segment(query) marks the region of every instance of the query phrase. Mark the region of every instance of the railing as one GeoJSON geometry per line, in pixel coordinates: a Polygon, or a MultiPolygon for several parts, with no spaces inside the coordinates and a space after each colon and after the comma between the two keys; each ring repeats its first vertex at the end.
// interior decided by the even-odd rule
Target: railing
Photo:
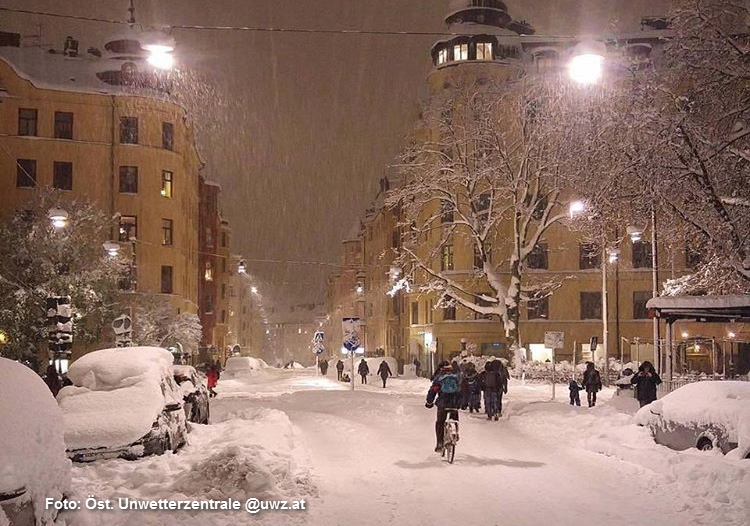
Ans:
{"type": "Polygon", "coordinates": [[[744,376],[740,376],[735,378],[726,378],[719,376],[714,377],[708,376],[700,376],[688,377],[670,380],[663,380],[661,384],[657,388],[657,398],[661,398],[675,390],[688,384],[703,381],[722,381],[726,380],[743,381],[748,381],[748,375],[744,376]]]}

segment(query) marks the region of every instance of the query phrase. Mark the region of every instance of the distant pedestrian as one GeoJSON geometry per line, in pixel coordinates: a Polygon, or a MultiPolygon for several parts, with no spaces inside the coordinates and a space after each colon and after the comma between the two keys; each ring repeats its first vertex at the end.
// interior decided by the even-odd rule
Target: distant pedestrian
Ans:
{"type": "Polygon", "coordinates": [[[421,375],[421,363],[415,356],[413,363],[413,364],[415,368],[415,375],[418,377],[422,376],[421,375]]]}
{"type": "Polygon", "coordinates": [[[470,413],[476,412],[478,413],[480,409],[481,387],[481,383],[479,375],[474,367],[468,369],[467,373],[464,378],[462,389],[467,393],[466,404],[469,409],[470,413]]]}
{"type": "Polygon", "coordinates": [[[45,382],[50,390],[55,398],[62,387],[62,381],[54,365],[50,364],[47,368],[45,378],[45,382]]]}
{"type": "Polygon", "coordinates": [[[321,373],[322,376],[326,376],[328,368],[328,363],[326,359],[320,361],[319,366],[321,373]]]}
{"type": "Polygon", "coordinates": [[[358,365],[358,373],[361,377],[361,384],[367,384],[367,375],[369,375],[369,367],[364,357],[358,365]]]}
{"type": "Polygon", "coordinates": [[[336,364],[337,376],[337,380],[339,381],[343,381],[344,362],[340,359],[339,359],[336,364]]]}
{"type": "Polygon", "coordinates": [[[593,362],[587,362],[586,370],[583,375],[583,380],[582,384],[587,393],[588,407],[594,407],[596,404],[597,394],[602,388],[601,376],[598,370],[596,370],[593,362]]]}
{"type": "Polygon", "coordinates": [[[386,382],[388,377],[393,375],[388,364],[384,359],[380,365],[377,374],[382,378],[383,388],[387,387],[386,386],[386,382]]]}
{"type": "Polygon", "coordinates": [[[578,382],[576,379],[572,379],[569,384],[570,405],[574,405],[579,406],[581,405],[579,392],[584,389],[578,382]]]}
{"type": "Polygon", "coordinates": [[[503,399],[503,395],[507,394],[509,378],[510,376],[508,370],[500,359],[496,359],[490,362],[492,369],[498,372],[501,384],[498,393],[497,415],[502,417],[503,399]]]}
{"type": "Polygon", "coordinates": [[[657,396],[657,386],[663,382],[654,369],[653,364],[649,361],[645,361],[640,365],[638,373],[631,378],[631,383],[636,385],[636,397],[641,407],[647,405],[656,400],[657,396]]]}
{"type": "Polygon", "coordinates": [[[214,389],[217,386],[220,375],[219,369],[217,364],[212,364],[209,368],[206,374],[207,378],[207,387],[209,392],[209,396],[212,397],[218,396],[214,389]]]}
{"type": "Polygon", "coordinates": [[[499,416],[499,394],[502,388],[502,380],[499,372],[493,368],[491,362],[486,362],[484,370],[480,376],[481,388],[484,393],[484,398],[485,410],[488,420],[498,420],[499,416]]]}

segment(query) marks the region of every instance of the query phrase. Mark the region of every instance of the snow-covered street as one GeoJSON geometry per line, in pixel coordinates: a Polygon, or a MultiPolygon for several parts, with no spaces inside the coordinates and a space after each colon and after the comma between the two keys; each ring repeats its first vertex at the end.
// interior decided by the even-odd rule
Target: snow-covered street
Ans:
{"type": "Polygon", "coordinates": [[[612,396],[613,391],[605,391],[597,408],[573,408],[567,404],[567,392],[559,389],[556,402],[550,402],[550,386],[510,384],[502,420],[488,423],[484,417],[461,412],[461,437],[453,466],[433,452],[435,411],[424,408],[427,380],[391,379],[386,390],[375,383],[349,392],[348,385],[314,375],[311,370],[266,369],[249,378],[222,381],[211,407],[211,426],[194,426],[188,445],[181,452],[134,461],[112,460],[74,466],[74,499],[129,497],[139,499],[306,499],[306,511],[266,511],[254,516],[242,511],[66,512],[70,524],[223,524],[253,522],[272,524],[492,524],[537,525],[550,521],[564,525],[625,525],[637,521],[665,525],[700,524],[745,525],[750,521],[750,466],[747,461],[727,459],[715,452],[676,452],[655,444],[646,430],[631,423],[637,404],[632,398],[612,396]]]}

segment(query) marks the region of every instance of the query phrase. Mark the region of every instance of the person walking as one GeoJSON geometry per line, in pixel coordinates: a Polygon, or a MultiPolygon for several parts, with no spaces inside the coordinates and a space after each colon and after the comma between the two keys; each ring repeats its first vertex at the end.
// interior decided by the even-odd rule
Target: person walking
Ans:
{"type": "Polygon", "coordinates": [[[361,384],[367,384],[367,376],[369,373],[369,366],[363,357],[358,366],[358,373],[361,377],[361,384]]]}
{"type": "Polygon", "coordinates": [[[468,394],[468,398],[467,403],[470,413],[476,412],[478,413],[480,409],[481,385],[479,375],[475,368],[470,368],[464,379],[464,383],[466,384],[466,391],[468,394]]]}
{"type": "Polygon", "coordinates": [[[635,385],[636,391],[635,395],[641,407],[647,405],[656,400],[657,396],[657,386],[663,382],[654,369],[653,364],[649,361],[644,361],[639,367],[638,373],[632,376],[631,383],[635,385]]]}
{"type": "Polygon", "coordinates": [[[415,368],[415,375],[418,377],[422,376],[421,375],[421,363],[415,356],[413,363],[413,364],[415,368]]]}
{"type": "Polygon", "coordinates": [[[579,406],[581,405],[579,392],[584,389],[578,382],[576,379],[572,379],[569,384],[570,405],[574,405],[579,406]]]}
{"type": "Polygon", "coordinates": [[[384,359],[379,366],[377,373],[382,379],[383,387],[384,389],[386,386],[386,382],[388,377],[392,376],[392,373],[387,362],[384,359]]]}
{"type": "Polygon", "coordinates": [[[587,393],[588,407],[594,407],[596,404],[597,392],[602,389],[602,383],[600,374],[598,370],[596,370],[593,362],[587,362],[586,370],[583,375],[583,380],[582,384],[587,393]]]}
{"type": "Polygon", "coordinates": [[[484,397],[485,411],[487,416],[487,420],[498,420],[499,393],[501,389],[501,382],[500,373],[494,369],[491,362],[486,362],[484,369],[480,376],[481,388],[484,393],[484,397]]]}
{"type": "Polygon", "coordinates": [[[62,382],[61,378],[56,369],[54,364],[49,364],[47,368],[45,377],[44,381],[55,398],[62,387],[62,382]]]}
{"type": "Polygon", "coordinates": [[[322,376],[326,376],[328,368],[328,361],[324,359],[320,361],[319,365],[320,371],[322,376]]]}
{"type": "Polygon", "coordinates": [[[500,388],[498,392],[497,414],[498,418],[503,415],[502,414],[503,395],[507,393],[508,388],[509,372],[500,359],[496,359],[490,362],[493,369],[498,372],[500,383],[500,388]]]}
{"type": "Polygon", "coordinates": [[[336,362],[337,378],[338,382],[343,380],[344,362],[340,359],[336,362]]]}
{"type": "Polygon", "coordinates": [[[206,374],[207,378],[207,387],[209,392],[209,396],[212,397],[218,396],[214,389],[217,386],[220,375],[218,365],[212,364],[209,368],[206,374]]]}

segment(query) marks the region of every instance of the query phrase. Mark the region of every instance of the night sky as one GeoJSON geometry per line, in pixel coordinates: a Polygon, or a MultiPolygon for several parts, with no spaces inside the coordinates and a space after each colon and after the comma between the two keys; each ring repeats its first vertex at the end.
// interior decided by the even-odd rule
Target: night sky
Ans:
{"type": "MultiPolygon", "coordinates": [[[[429,48],[440,37],[266,33],[175,30],[177,62],[204,79],[194,89],[201,103],[197,115],[201,153],[207,164],[205,175],[223,185],[223,214],[230,220],[234,235],[233,251],[244,255],[268,302],[297,303],[325,300],[325,278],[334,268],[313,262],[337,263],[340,245],[377,191],[378,181],[397,154],[401,141],[418,115],[420,99],[426,94],[425,78],[430,68],[429,48]],[[283,262],[263,263],[252,260],[278,260],[283,262]]],[[[136,0],[136,18],[140,24],[241,25],[338,29],[442,31],[449,0],[136,0]]],[[[540,31],[557,34],[601,32],[622,24],[637,30],[641,14],[663,14],[662,0],[507,0],[513,18],[530,20],[540,31]],[[614,15],[613,6],[619,6],[622,15],[614,15]]],[[[81,51],[90,46],[101,47],[108,37],[121,31],[123,26],[0,13],[0,30],[37,34],[41,23],[42,45],[61,47],[66,34],[79,38],[81,51]]],[[[2,6],[126,20],[128,0],[0,0],[2,6]]]]}

